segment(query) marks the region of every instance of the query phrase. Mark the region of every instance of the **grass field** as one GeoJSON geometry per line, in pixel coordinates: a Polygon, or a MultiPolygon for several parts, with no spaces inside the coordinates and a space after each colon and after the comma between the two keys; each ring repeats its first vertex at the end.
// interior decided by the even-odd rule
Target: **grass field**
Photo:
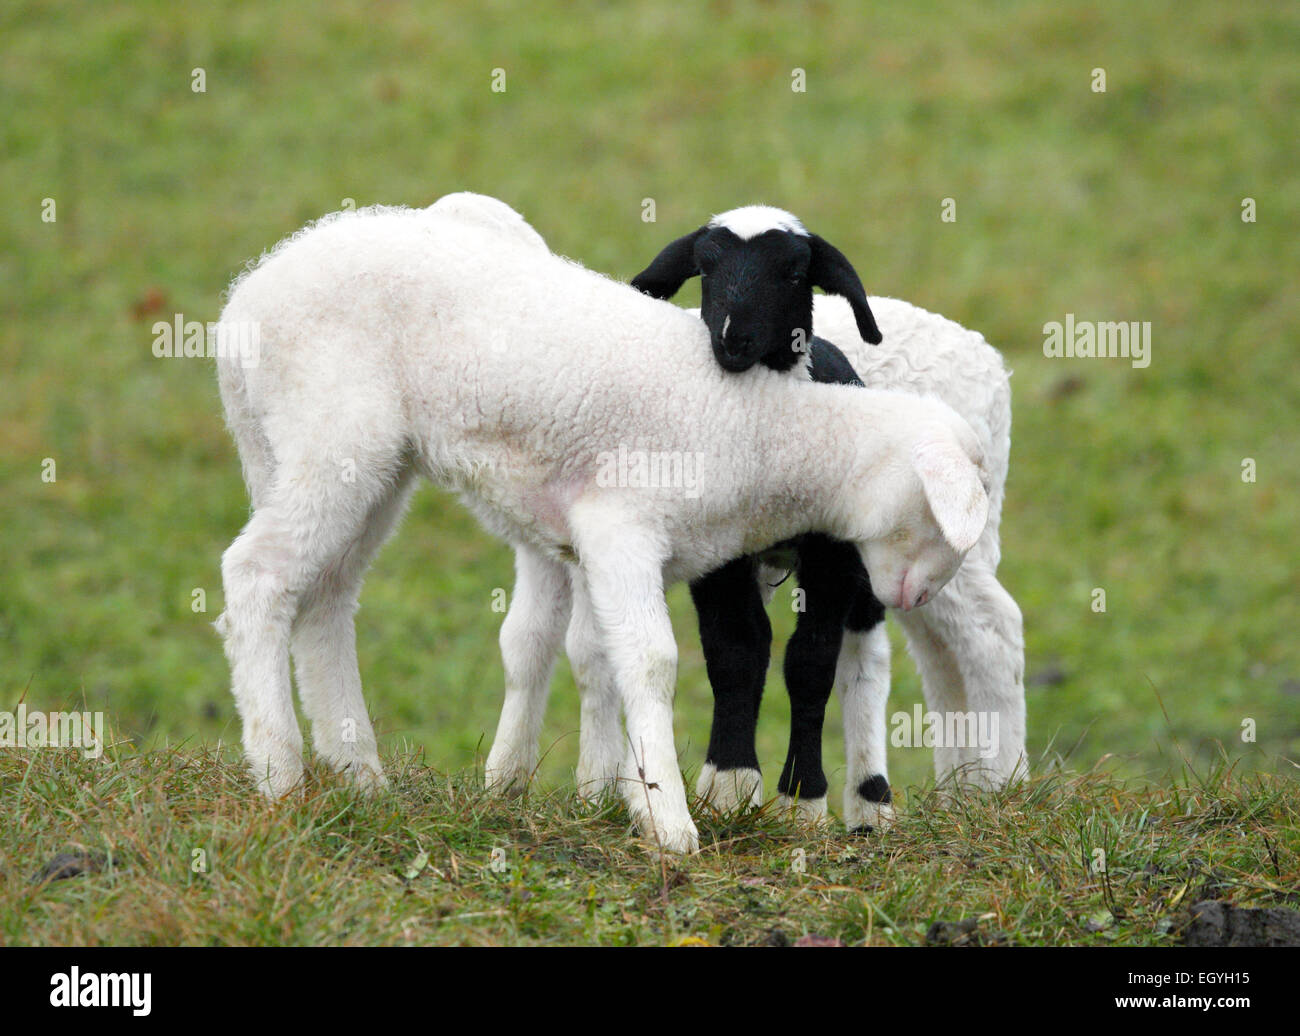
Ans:
{"type": "Polygon", "coordinates": [[[119,752],[110,764],[0,757],[7,815],[30,847],[0,874],[0,940],[6,943],[251,945],[287,943],[333,945],[410,944],[784,945],[813,937],[856,945],[924,944],[935,922],[972,921],[982,943],[1028,945],[1156,945],[1179,941],[1194,901],[1224,898],[1246,907],[1295,903],[1300,874],[1300,809],[1293,787],[1276,778],[1233,779],[1221,773],[1143,791],[1098,774],[1036,778],[1010,795],[977,799],[952,808],[918,796],[889,833],[863,838],[834,829],[810,835],[769,814],[717,818],[698,807],[703,851],[687,859],[663,857],[626,838],[628,818],[621,805],[584,808],[565,790],[536,791],[520,804],[488,797],[477,774],[441,775],[408,758],[391,760],[394,794],[365,802],[324,773],[308,796],[270,807],[248,795],[242,766],[216,752],[187,748],[141,754],[119,752]],[[41,878],[48,858],[75,845],[87,872],[58,881],[41,878]]]}
{"type": "MultiPolygon", "coordinates": [[[[803,844],[819,862],[769,895],[793,928],[873,941],[912,941],[946,900],[1035,942],[1066,941],[1103,894],[1081,861],[1095,844],[1164,875],[1103,939],[1163,939],[1158,920],[1188,876],[1218,866],[1251,902],[1295,882],[1300,708],[1297,576],[1300,268],[1299,13],[1280,4],[932,3],[862,13],[856,4],[736,3],[583,3],[562,15],[507,1],[473,5],[9,3],[0,15],[0,650],[5,682],[0,708],[104,710],[119,746],[102,764],[0,747],[0,937],[9,942],[394,941],[414,884],[412,907],[485,917],[412,928],[414,941],[654,941],[758,931],[713,910],[711,885],[770,879],[803,844]],[[225,286],[245,262],[308,220],[353,202],[423,205],[461,188],[497,195],[523,212],[557,251],[624,279],[708,214],[755,200],[789,207],[853,259],[871,293],[903,297],[983,332],[1014,368],[1015,416],[1001,577],[1025,611],[1030,749],[1041,783],[965,814],[928,806],[929,750],[896,749],[890,771],[904,808],[900,830],[878,845],[802,836],[764,818],[711,828],[722,847],[672,867],[684,875],[663,912],[643,906],[663,890],[658,860],[630,853],[616,809],[586,816],[569,799],[577,750],[577,692],[561,664],[547,720],[539,785],[527,803],[491,804],[476,790],[501,699],[493,591],[511,586],[511,557],[444,494],[426,489],[369,576],[357,623],[362,672],[384,749],[403,772],[396,803],[355,805],[335,788],[279,812],[242,802],[226,663],[210,623],[221,610],[219,558],[248,512],[210,361],[154,358],[154,321],[216,319],[225,286]],[[1043,356],[1043,325],[1065,319],[1151,322],[1151,365],[1043,356]],[[126,850],[134,865],[37,893],[27,881],[51,855],[71,845],[126,850]],[[527,874],[476,876],[472,892],[400,876],[420,850],[446,875],[504,839],[527,874]],[[614,921],[549,872],[564,851],[631,905],[614,921]],[[937,838],[956,861],[975,853],[1006,871],[995,880],[925,852],[937,838]],[[227,885],[190,876],[191,849],[208,845],[227,885]],[[491,898],[514,881],[536,893],[526,904],[491,898]],[[1032,841],[1054,883],[1029,881],[1032,841]],[[135,895],[176,898],[143,917],[135,895]],[[322,912],[331,903],[358,921],[348,930],[322,912]],[[313,915],[313,882],[334,875],[313,915]]],[[[681,653],[676,718],[685,769],[701,765],[711,701],[685,587],[670,594],[681,653]]],[[[784,757],[785,694],[774,666],[759,737],[770,786],[784,757]]],[[[919,681],[898,639],[892,708],[920,701],[919,681]]],[[[844,773],[836,729],[827,741],[833,805],[844,773]]],[[[772,612],[780,644],[794,624],[779,595],[772,612]]]]}

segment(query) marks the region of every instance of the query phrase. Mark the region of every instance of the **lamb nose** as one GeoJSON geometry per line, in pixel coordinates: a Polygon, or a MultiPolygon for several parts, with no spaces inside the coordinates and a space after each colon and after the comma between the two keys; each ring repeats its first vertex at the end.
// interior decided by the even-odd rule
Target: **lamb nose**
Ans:
{"type": "Polygon", "coordinates": [[[928,589],[922,591],[916,598],[912,606],[913,607],[919,607],[928,602],[928,589]]]}

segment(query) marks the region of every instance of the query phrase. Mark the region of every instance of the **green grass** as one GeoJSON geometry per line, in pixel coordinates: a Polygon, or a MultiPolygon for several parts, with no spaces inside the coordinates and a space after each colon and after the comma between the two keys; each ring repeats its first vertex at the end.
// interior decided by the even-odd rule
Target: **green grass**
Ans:
{"type": "MultiPolygon", "coordinates": [[[[52,809],[40,848],[77,839],[99,845],[126,816],[86,810],[80,781],[137,780],[161,759],[184,760],[185,837],[257,815],[225,768],[201,780],[192,770],[216,742],[239,738],[224,659],[210,623],[222,608],[218,558],[248,514],[236,456],[222,425],[211,363],[152,357],[154,319],[216,319],[225,285],[250,257],[344,200],[422,205],[459,188],[495,194],[521,210],[557,250],[624,279],[710,213],[758,199],[790,208],[852,257],[871,292],[904,297],[982,331],[1014,367],[1015,423],[1001,575],[1026,615],[1030,748],[1035,761],[1109,776],[1057,779],[1113,817],[1101,788],[1127,780],[1172,796],[1184,753],[1202,774],[1228,760],[1236,775],[1279,778],[1270,795],[1293,796],[1300,749],[1296,425],[1300,170],[1293,159],[1300,105],[1300,15],[1284,6],[1215,3],[920,5],[861,13],[859,4],[579,4],[564,16],[511,2],[410,9],[356,1],[318,5],[14,3],[0,15],[0,651],[5,681],[0,707],[104,709],[120,738],[162,752],[21,794],[52,809]],[[1152,365],[1044,359],[1041,327],[1072,312],[1080,319],[1152,321],[1152,365]],[[1256,199],[1258,222],[1241,222],[1242,198],[1256,199]],[[806,69],[807,93],[790,91],[793,68],[806,69]],[[655,198],[658,222],[642,223],[642,199],[655,198]],[[1107,92],[1089,89],[1095,67],[1107,70],[1107,92]],[[190,91],[193,68],[206,70],[206,93],[190,91]],[[1094,587],[1106,589],[1107,612],[1090,610],[1094,587]],[[56,200],[57,223],[41,221],[43,198],[56,200]],[[1244,457],[1257,461],[1257,482],[1240,479],[1244,457]],[[957,222],[939,219],[947,197],[957,201],[957,222]],[[507,72],[506,92],[490,91],[496,67],[507,72]]],[[[426,490],[370,575],[357,625],[367,698],[389,753],[412,747],[467,787],[493,732],[502,688],[492,591],[511,586],[511,558],[446,495],[426,490]]],[[[501,837],[520,838],[528,823],[596,834],[614,878],[631,858],[611,817],[581,818],[567,802],[577,750],[577,694],[562,664],[546,724],[538,795],[523,809],[482,805],[501,837]]],[[[393,870],[420,838],[388,832],[383,806],[358,807],[363,820],[318,828],[324,801],[256,827],[269,842],[231,906],[260,889],[257,867],[285,866],[272,841],[303,825],[288,843],[330,860],[356,834],[352,881],[393,870]]],[[[710,700],[687,594],[678,586],[670,598],[681,651],[676,731],[686,768],[702,763],[710,700]]],[[[73,942],[92,922],[46,905],[27,930],[6,913],[8,939],[73,942]]],[[[908,816],[928,796],[929,750],[895,750],[890,767],[908,816]]],[[[769,784],[784,754],[785,696],[774,666],[759,739],[769,784]]],[[[780,869],[788,834],[771,824],[745,832],[745,854],[706,866],[780,869]]],[[[856,870],[904,932],[919,924],[904,891],[881,888],[876,857],[856,870]]],[[[115,908],[110,886],[96,938],[163,939],[115,908]]],[[[440,780],[421,792],[411,775],[401,790],[429,826],[449,804],[440,780]]],[[[2,795],[30,766],[58,782],[63,753],[4,762],[2,795]]],[[[893,708],[920,700],[918,677],[897,641],[893,708]]],[[[483,919],[483,939],[541,938],[519,920],[483,919]]],[[[0,859],[17,902],[10,855],[29,866],[34,854],[4,834],[0,859]]],[[[827,754],[835,804],[843,777],[841,738],[832,731],[827,754]]],[[[583,939],[580,919],[556,907],[554,939],[583,939]]],[[[893,872],[902,884],[940,880],[905,856],[893,872]]],[[[959,856],[971,831],[954,820],[934,829],[959,856]]],[[[779,640],[794,626],[780,596],[772,610],[779,640]]],[[[356,905],[399,893],[376,885],[356,905]]]]}
{"type": "Polygon", "coordinates": [[[512,803],[485,794],[478,774],[442,775],[410,756],[389,760],[394,791],[367,801],[320,773],[305,795],[272,806],[248,795],[241,767],[227,752],[189,749],[136,754],[127,749],[100,763],[50,752],[0,756],[4,813],[22,837],[7,842],[0,878],[0,944],[520,944],[673,945],[695,939],[717,945],[779,944],[812,935],[872,946],[921,944],[932,922],[979,918],[981,935],[1020,945],[1158,945],[1178,942],[1190,904],[1207,895],[1249,905],[1284,902],[1300,880],[1300,808],[1292,789],[1275,777],[1238,778],[1225,771],[1156,788],[1127,787],[1104,774],[1041,776],[1011,793],[945,805],[932,796],[916,803],[887,834],[856,838],[838,830],[804,834],[766,813],[719,818],[700,807],[702,852],[689,858],[664,857],[628,836],[628,818],[620,805],[583,806],[566,791],[544,791],[512,803]],[[99,859],[99,871],[63,880],[33,881],[51,856],[70,849],[99,859]]]}

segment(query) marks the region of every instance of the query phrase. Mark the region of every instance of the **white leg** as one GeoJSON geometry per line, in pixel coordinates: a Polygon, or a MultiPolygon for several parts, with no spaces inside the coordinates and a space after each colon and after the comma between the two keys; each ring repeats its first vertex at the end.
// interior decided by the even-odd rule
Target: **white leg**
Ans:
{"type": "Polygon", "coordinates": [[[602,638],[591,604],[584,574],[575,568],[571,573],[573,608],[566,640],[566,651],[581,698],[580,747],[577,780],[579,794],[584,799],[593,800],[618,789],[624,753],[624,744],[619,693],[613,670],[604,653],[602,638]]]}
{"type": "Polygon", "coordinates": [[[844,795],[844,821],[849,829],[880,829],[892,822],[894,815],[887,773],[887,709],[890,686],[890,645],[886,626],[883,620],[867,632],[846,631],[837,668],[836,687],[840,695],[847,761],[847,777],[844,795]]]}
{"type": "Polygon", "coordinates": [[[289,664],[288,639],[296,603],[290,591],[291,535],[281,516],[268,506],[256,512],[222,558],[225,609],[217,621],[231,669],[232,689],[242,721],[245,756],[260,791],[274,798],[286,794],[302,779],[302,738],[293,706],[289,664]]]}
{"type": "Polygon", "coordinates": [[[1027,771],[1025,751],[1024,658],[1022,620],[1018,606],[997,580],[991,568],[978,557],[969,557],[950,584],[928,605],[908,613],[895,613],[908,637],[909,646],[920,670],[928,710],[944,714],[955,712],[972,714],[986,726],[990,744],[949,745],[935,751],[935,777],[941,783],[951,778],[960,786],[997,789],[1027,771]]]}
{"type": "Polygon", "coordinates": [[[488,788],[503,792],[520,791],[533,774],[538,762],[538,741],[554,664],[570,613],[569,575],[565,564],[545,558],[530,548],[516,547],[516,578],[513,597],[499,636],[506,681],[505,699],[495,738],[484,770],[488,788]]]}
{"type": "Polygon", "coordinates": [[[677,651],[665,598],[662,576],[664,550],[624,517],[594,505],[571,512],[577,548],[593,612],[619,689],[627,724],[627,759],[622,784],[627,804],[642,834],[672,853],[698,850],[698,832],[690,817],[674,742],[672,706],[675,686],[677,651]]]}
{"type": "Polygon", "coordinates": [[[968,615],[973,610],[984,616],[984,628],[976,634],[968,617],[963,618],[967,636],[963,638],[961,662],[965,679],[968,709],[998,717],[997,734],[991,749],[971,745],[963,751],[962,766],[978,787],[999,788],[1028,774],[1026,747],[1026,712],[1023,682],[1024,668],[1023,618],[1019,606],[991,571],[978,565],[972,569],[969,590],[963,585],[964,612],[968,615]]]}
{"type": "MultiPolygon", "coordinates": [[[[226,608],[217,622],[231,667],[232,688],[243,723],[243,740],[248,763],[261,792],[274,797],[285,795],[302,777],[302,738],[293,706],[289,664],[289,640],[302,600],[324,573],[334,571],[364,532],[368,516],[392,497],[397,480],[385,474],[396,470],[396,457],[390,457],[391,469],[380,463],[357,466],[362,475],[348,483],[339,478],[337,466],[324,462],[282,462],[274,488],[221,559],[226,608]]],[[[349,630],[334,629],[353,645],[336,647],[336,661],[354,660],[354,638],[349,630]]]]}
{"type": "MultiPolygon", "coordinates": [[[[949,587],[945,587],[933,602],[909,613],[892,612],[904,630],[909,650],[919,671],[927,711],[943,714],[965,711],[965,694],[962,676],[957,660],[942,637],[935,633],[920,612],[926,609],[938,607],[949,587]]],[[[941,785],[956,778],[961,765],[960,750],[941,743],[932,750],[936,783],[941,785]]]]}
{"type": "Polygon", "coordinates": [[[371,512],[363,531],[338,561],[325,570],[302,599],[291,639],[296,682],[303,709],[311,723],[313,746],[317,754],[335,771],[348,773],[359,786],[370,791],[385,786],[374,733],[365,705],[356,654],[354,616],[363,578],[369,564],[402,517],[414,482],[409,472],[391,495],[371,512]]]}

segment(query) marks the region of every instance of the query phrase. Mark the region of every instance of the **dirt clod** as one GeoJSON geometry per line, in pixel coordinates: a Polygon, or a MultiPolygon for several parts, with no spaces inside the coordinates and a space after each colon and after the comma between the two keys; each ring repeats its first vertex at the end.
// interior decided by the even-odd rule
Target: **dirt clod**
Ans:
{"type": "Polygon", "coordinates": [[[1005,933],[995,929],[983,930],[979,927],[979,919],[972,917],[957,922],[937,921],[931,925],[926,934],[926,946],[986,946],[1007,945],[1008,939],[1005,933]]]}
{"type": "Polygon", "coordinates": [[[1243,908],[1219,901],[1196,902],[1190,909],[1190,919],[1183,930],[1184,943],[1189,946],[1300,946],[1300,911],[1283,908],[1243,908]]]}
{"type": "Polygon", "coordinates": [[[50,881],[70,878],[88,874],[98,873],[106,867],[107,857],[101,853],[74,852],[57,854],[31,879],[31,883],[37,885],[50,881]]]}

